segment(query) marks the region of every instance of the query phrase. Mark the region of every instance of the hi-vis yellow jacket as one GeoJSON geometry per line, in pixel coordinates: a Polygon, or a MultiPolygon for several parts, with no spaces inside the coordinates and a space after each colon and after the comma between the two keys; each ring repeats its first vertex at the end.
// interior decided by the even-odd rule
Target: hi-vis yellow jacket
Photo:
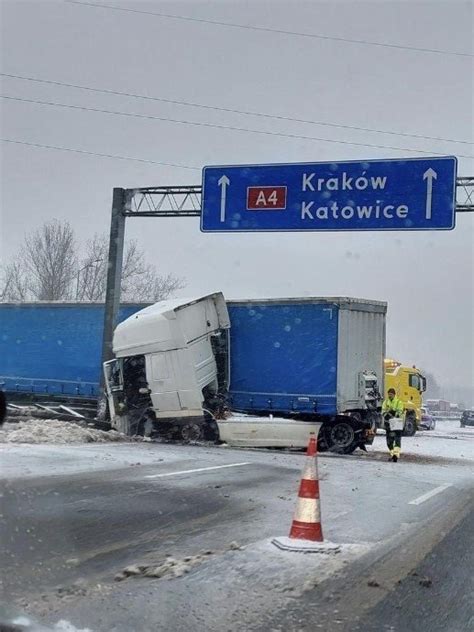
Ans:
{"type": "Polygon", "coordinates": [[[388,398],[383,401],[382,408],[382,414],[390,412],[396,417],[403,417],[404,407],[403,402],[396,396],[391,400],[388,398]]]}

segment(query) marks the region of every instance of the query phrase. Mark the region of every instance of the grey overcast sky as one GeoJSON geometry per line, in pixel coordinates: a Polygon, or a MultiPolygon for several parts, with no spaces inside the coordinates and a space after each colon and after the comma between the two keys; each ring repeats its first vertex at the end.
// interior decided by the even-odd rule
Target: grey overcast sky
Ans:
{"type": "MultiPolygon", "coordinates": [[[[403,148],[398,150],[262,135],[1,100],[3,138],[188,165],[196,170],[148,164],[2,143],[2,192],[1,259],[6,262],[17,250],[25,232],[52,218],[69,219],[81,240],[108,229],[112,188],[199,183],[202,165],[415,157],[416,151],[473,156],[473,6],[471,2],[405,1],[281,1],[107,2],[109,6],[334,37],[448,51],[435,53],[260,31],[61,2],[2,1],[2,72],[165,98],[359,127],[465,141],[461,143],[422,139],[246,116],[3,78],[2,95],[309,136],[359,143],[403,148]]],[[[229,297],[349,295],[389,301],[388,354],[436,374],[446,384],[473,385],[473,265],[474,215],[464,214],[453,232],[411,233],[269,234],[202,235],[196,218],[167,220],[135,219],[127,224],[127,236],[137,238],[150,259],[164,272],[173,272],[187,279],[186,295],[221,290],[229,297]]],[[[474,160],[460,157],[458,175],[474,175],[474,160]]]]}

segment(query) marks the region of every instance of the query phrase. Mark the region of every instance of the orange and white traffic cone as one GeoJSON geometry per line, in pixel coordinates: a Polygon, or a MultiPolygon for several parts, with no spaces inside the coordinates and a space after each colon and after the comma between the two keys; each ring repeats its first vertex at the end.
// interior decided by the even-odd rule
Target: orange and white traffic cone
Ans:
{"type": "Polygon", "coordinates": [[[319,486],[317,463],[317,443],[314,434],[311,433],[306,455],[306,462],[303,471],[298,494],[298,498],[295,512],[289,536],[290,538],[306,540],[317,542],[323,542],[323,535],[321,521],[319,486]]]}
{"type": "Polygon", "coordinates": [[[342,545],[324,541],[321,522],[318,473],[317,466],[317,443],[314,433],[311,433],[305,459],[306,461],[303,471],[299,489],[297,504],[290,531],[289,537],[276,537],[270,541],[281,550],[303,553],[315,553],[332,554],[340,551],[342,545]]]}

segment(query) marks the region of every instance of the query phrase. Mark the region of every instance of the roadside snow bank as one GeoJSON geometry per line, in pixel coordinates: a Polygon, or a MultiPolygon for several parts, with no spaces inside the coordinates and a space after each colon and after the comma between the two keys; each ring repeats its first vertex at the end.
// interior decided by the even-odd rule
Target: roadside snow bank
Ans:
{"type": "Polygon", "coordinates": [[[55,444],[88,443],[97,443],[131,441],[129,437],[114,430],[106,431],[96,429],[79,423],[56,420],[34,419],[29,419],[15,423],[5,423],[0,432],[0,443],[19,443],[40,444],[44,443],[55,444]]]}

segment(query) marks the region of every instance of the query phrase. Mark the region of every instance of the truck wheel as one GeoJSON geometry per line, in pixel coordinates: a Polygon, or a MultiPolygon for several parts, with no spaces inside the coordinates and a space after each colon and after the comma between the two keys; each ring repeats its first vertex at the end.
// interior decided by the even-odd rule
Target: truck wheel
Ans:
{"type": "Polygon", "coordinates": [[[403,436],[414,436],[416,432],[417,428],[416,423],[416,418],[412,415],[408,415],[405,420],[405,424],[403,432],[403,436]]]}
{"type": "Polygon", "coordinates": [[[342,454],[349,454],[353,452],[358,445],[358,441],[356,439],[354,427],[349,421],[339,421],[332,425],[328,426],[326,430],[326,441],[331,452],[342,454]]]}
{"type": "Polygon", "coordinates": [[[203,434],[202,430],[202,426],[196,423],[186,423],[181,428],[181,439],[187,443],[197,441],[201,439],[203,434]]]}

